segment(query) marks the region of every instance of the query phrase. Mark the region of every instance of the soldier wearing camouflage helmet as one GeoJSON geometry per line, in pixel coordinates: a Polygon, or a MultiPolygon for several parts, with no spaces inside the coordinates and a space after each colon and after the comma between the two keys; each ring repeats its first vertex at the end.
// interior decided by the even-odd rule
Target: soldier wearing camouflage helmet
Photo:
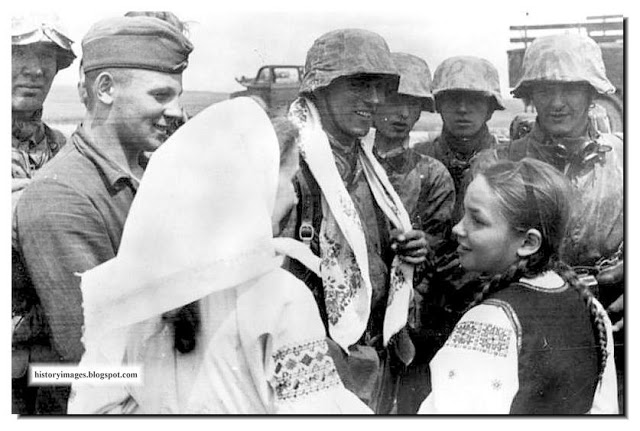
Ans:
{"type": "MultiPolygon", "coordinates": [[[[375,132],[369,135],[373,141],[374,153],[409,212],[414,227],[425,232],[430,253],[428,262],[433,262],[434,252],[450,234],[452,213],[455,201],[454,183],[445,166],[433,157],[419,154],[413,147],[410,133],[423,111],[434,112],[434,101],[431,92],[431,74],[426,62],[418,57],[403,53],[392,53],[392,57],[400,75],[398,91],[390,93],[374,116],[375,132]]],[[[391,368],[399,383],[397,390],[397,413],[402,414],[415,414],[419,403],[413,401],[416,396],[416,388],[422,388],[425,377],[421,371],[430,358],[424,358],[423,335],[420,330],[420,312],[423,295],[429,288],[428,279],[416,285],[414,295],[414,307],[408,331],[416,348],[416,354],[411,364],[391,368]]],[[[425,264],[420,267],[422,274],[432,272],[433,268],[425,264]]]]}
{"type": "Polygon", "coordinates": [[[462,201],[466,187],[470,181],[470,169],[476,155],[482,150],[494,147],[497,143],[497,138],[489,132],[487,125],[495,110],[505,110],[500,91],[499,75],[495,67],[487,60],[471,56],[460,56],[446,59],[435,70],[432,91],[435,97],[436,109],[443,121],[442,133],[434,142],[417,146],[420,151],[441,161],[448,169],[455,183],[457,200],[454,212],[454,224],[462,217],[462,201]]]}
{"type": "Polygon", "coordinates": [[[410,362],[413,347],[404,333],[411,294],[414,265],[425,261],[426,241],[423,232],[412,229],[408,214],[384,171],[362,139],[370,131],[375,113],[389,92],[398,87],[398,74],[386,42],[379,34],[359,29],[342,29],[327,33],[316,40],[308,52],[300,96],[290,107],[290,118],[300,129],[301,170],[297,176],[298,203],[290,219],[290,225],[283,232],[304,241],[323,261],[318,277],[292,260],[288,268],[304,281],[314,293],[330,339],[331,354],[345,385],[378,413],[389,413],[393,400],[393,386],[388,373],[390,356],[400,350],[410,362]],[[392,345],[397,347],[393,354],[388,347],[392,345]]]}
{"type": "Polygon", "coordinates": [[[47,126],[42,120],[43,105],[57,72],[70,66],[75,58],[72,48],[73,41],[68,37],[58,17],[52,14],[33,14],[12,17],[12,179],[12,190],[14,194],[14,207],[20,193],[34,173],[55,155],[66,142],[66,138],[62,133],[47,126]]]}
{"type": "Polygon", "coordinates": [[[537,38],[526,50],[523,62],[523,76],[513,91],[514,97],[530,99],[537,110],[536,124],[526,136],[511,143],[505,156],[512,160],[518,160],[524,157],[533,157],[551,164],[565,174],[573,185],[576,197],[566,236],[561,249],[561,257],[567,263],[575,267],[579,275],[599,293],[601,301],[619,322],[614,328],[620,330],[622,326],[622,295],[624,287],[623,239],[624,235],[624,204],[623,141],[619,135],[600,133],[589,119],[589,110],[598,94],[610,94],[615,89],[607,78],[600,48],[592,38],[575,34],[563,34],[537,38]]]}
{"type": "Polygon", "coordinates": [[[443,239],[450,221],[455,195],[452,179],[443,164],[430,156],[421,155],[412,148],[410,133],[423,111],[434,112],[434,101],[430,90],[431,82],[431,74],[426,62],[420,58],[410,54],[400,53],[392,53],[392,58],[400,76],[398,91],[391,92],[377,110],[374,116],[375,132],[368,135],[366,140],[373,138],[373,153],[384,168],[392,184],[404,203],[415,227],[424,231],[432,244],[443,239]]]}
{"type": "MultiPolygon", "coordinates": [[[[485,59],[472,56],[456,56],[444,60],[435,71],[432,88],[435,99],[435,107],[443,122],[441,135],[431,142],[416,145],[418,151],[435,158],[444,164],[451,176],[455,186],[456,200],[451,221],[455,224],[462,218],[464,194],[473,177],[473,172],[484,160],[483,153],[498,146],[498,139],[489,130],[487,124],[495,110],[505,110],[500,91],[499,75],[495,67],[485,59]]],[[[449,230],[449,235],[434,252],[433,269],[426,273],[422,285],[429,287],[422,289],[423,293],[418,330],[414,334],[415,343],[420,346],[420,354],[412,366],[402,376],[398,402],[404,408],[406,413],[415,413],[426,396],[431,391],[429,361],[442,346],[467,307],[481,288],[479,274],[466,271],[458,264],[457,241],[449,230]]]]}
{"type": "MultiPolygon", "coordinates": [[[[12,17],[12,95],[12,208],[13,212],[26,187],[30,184],[35,173],[54,157],[66,143],[66,137],[59,131],[51,128],[42,121],[43,105],[56,75],[61,70],[69,67],[75,58],[72,48],[72,42],[56,14],[33,13],[26,15],[12,17]]],[[[61,412],[56,389],[51,387],[27,387],[27,372],[29,360],[36,362],[47,360],[52,354],[51,350],[35,342],[44,328],[37,309],[38,305],[27,292],[30,281],[17,248],[17,234],[14,226],[12,233],[12,318],[13,322],[12,357],[12,412],[17,414],[50,413],[61,412]]]]}

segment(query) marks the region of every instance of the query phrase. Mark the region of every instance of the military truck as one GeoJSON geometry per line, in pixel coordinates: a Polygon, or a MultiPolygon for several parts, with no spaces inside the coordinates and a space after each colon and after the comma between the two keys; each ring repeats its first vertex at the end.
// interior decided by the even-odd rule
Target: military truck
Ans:
{"type": "MultiPolygon", "coordinates": [[[[522,64],[526,47],[538,36],[563,32],[580,32],[587,35],[596,41],[601,48],[607,76],[617,90],[613,95],[599,96],[595,103],[606,110],[612,133],[623,132],[624,120],[624,24],[622,15],[606,15],[600,16],[587,17],[585,22],[580,23],[510,26],[512,36],[509,41],[514,44],[523,44],[523,46],[508,50],[509,87],[514,88],[522,75],[522,64]]],[[[525,111],[530,107],[526,106],[525,111]]]]}
{"type": "Polygon", "coordinates": [[[256,98],[263,106],[271,117],[286,115],[290,103],[297,97],[299,88],[303,77],[303,66],[295,65],[263,65],[258,71],[254,79],[243,76],[235,80],[247,89],[230,94],[230,98],[249,96],[256,98]]]}

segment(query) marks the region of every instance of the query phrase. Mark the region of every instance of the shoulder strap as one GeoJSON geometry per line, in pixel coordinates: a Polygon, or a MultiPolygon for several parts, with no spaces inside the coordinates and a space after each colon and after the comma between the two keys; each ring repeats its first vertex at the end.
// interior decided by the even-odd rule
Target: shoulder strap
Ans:
{"type": "Polygon", "coordinates": [[[321,218],[320,198],[317,185],[311,181],[313,181],[306,165],[302,162],[301,168],[296,177],[295,186],[299,198],[298,211],[298,219],[296,223],[296,232],[297,238],[305,244],[310,247],[313,240],[317,237],[319,229],[319,221],[321,218]]]}

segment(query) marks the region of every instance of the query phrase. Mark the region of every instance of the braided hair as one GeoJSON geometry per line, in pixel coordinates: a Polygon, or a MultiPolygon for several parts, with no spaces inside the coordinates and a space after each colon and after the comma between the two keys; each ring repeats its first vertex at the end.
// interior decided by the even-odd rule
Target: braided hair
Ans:
{"type": "Polygon", "coordinates": [[[483,288],[475,297],[469,308],[479,305],[486,297],[503,289],[522,278],[534,278],[549,270],[555,271],[574,289],[579,293],[590,316],[598,351],[598,363],[599,379],[603,374],[607,358],[607,337],[602,309],[598,307],[593,295],[586,285],[579,281],[574,271],[559,259],[558,251],[565,234],[570,212],[571,198],[571,189],[567,179],[559,171],[549,164],[530,158],[525,158],[517,162],[509,161],[499,161],[480,172],[497,197],[500,204],[500,210],[512,229],[522,233],[530,229],[537,229],[541,234],[541,244],[539,249],[531,255],[519,259],[507,268],[504,272],[494,275],[483,284],[483,288]]]}

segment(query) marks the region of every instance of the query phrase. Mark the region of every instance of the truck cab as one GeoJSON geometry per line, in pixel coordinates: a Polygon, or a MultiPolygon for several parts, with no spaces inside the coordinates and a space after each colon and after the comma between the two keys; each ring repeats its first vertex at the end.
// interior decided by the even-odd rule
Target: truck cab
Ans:
{"type": "Polygon", "coordinates": [[[290,104],[297,97],[303,76],[303,66],[293,65],[265,65],[260,68],[254,78],[240,77],[235,80],[247,89],[230,94],[230,98],[251,96],[258,100],[265,108],[269,115],[273,117],[286,115],[290,104]]]}

